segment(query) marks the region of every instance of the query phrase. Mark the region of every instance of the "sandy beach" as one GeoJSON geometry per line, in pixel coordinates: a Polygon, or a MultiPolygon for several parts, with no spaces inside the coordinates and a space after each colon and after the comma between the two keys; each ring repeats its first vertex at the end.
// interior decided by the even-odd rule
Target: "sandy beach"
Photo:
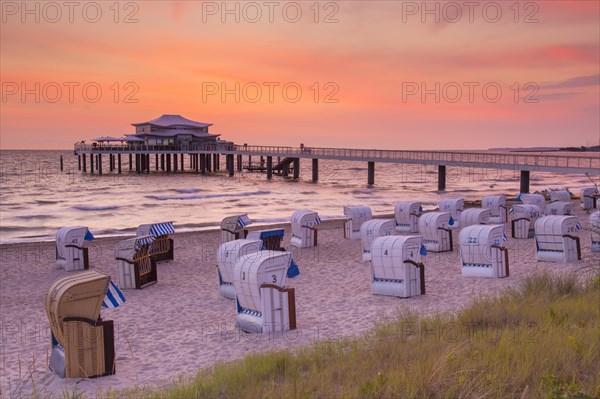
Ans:
{"type": "MultiPolygon", "coordinates": [[[[50,330],[44,308],[44,295],[53,280],[67,273],[56,269],[54,242],[2,245],[0,249],[0,322],[2,337],[0,364],[0,387],[3,395],[28,395],[34,389],[42,395],[72,392],[74,387],[91,395],[105,389],[119,390],[139,385],[164,385],[222,361],[238,359],[249,353],[308,345],[312,342],[338,339],[364,333],[377,324],[408,310],[425,315],[460,310],[475,297],[495,294],[505,288],[515,286],[525,276],[546,271],[554,273],[583,273],[598,269],[600,253],[591,253],[588,225],[588,212],[577,209],[577,215],[583,228],[580,232],[583,260],[566,264],[535,261],[534,239],[508,241],[511,277],[502,279],[466,278],[461,276],[457,243],[458,232],[454,233],[454,251],[450,253],[430,254],[425,258],[427,295],[404,299],[372,295],[370,288],[370,266],[362,261],[360,241],[343,239],[342,221],[327,221],[320,226],[318,247],[300,250],[289,245],[290,233],[287,224],[284,246],[290,250],[302,273],[298,278],[288,279],[287,285],[296,288],[298,330],[272,334],[246,334],[235,329],[235,303],[218,294],[215,254],[222,238],[219,231],[175,234],[175,261],[158,264],[158,283],[145,289],[124,291],[127,302],[116,310],[102,310],[102,317],[115,321],[116,374],[98,379],[61,379],[47,369],[50,350],[50,330]]],[[[90,267],[107,273],[116,281],[117,273],[113,250],[115,243],[123,238],[95,239],[90,246],[90,267]]]]}

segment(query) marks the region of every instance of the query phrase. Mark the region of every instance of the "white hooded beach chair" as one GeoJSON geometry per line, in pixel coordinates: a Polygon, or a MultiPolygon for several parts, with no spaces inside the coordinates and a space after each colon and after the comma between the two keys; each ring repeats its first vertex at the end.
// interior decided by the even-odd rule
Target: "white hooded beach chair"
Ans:
{"type": "Polygon", "coordinates": [[[508,239],[504,232],[504,225],[499,224],[497,225],[473,225],[462,228],[459,234],[459,240],[462,270],[462,275],[468,277],[477,277],[500,278],[509,276],[509,263],[508,250],[505,246],[505,243],[508,239]]]}
{"type": "Polygon", "coordinates": [[[422,244],[422,236],[386,236],[373,239],[371,264],[372,270],[371,287],[373,295],[384,295],[405,298],[425,294],[424,266],[420,258],[426,252],[422,244]]]}
{"type": "Polygon", "coordinates": [[[460,226],[464,228],[471,225],[481,224],[485,224],[489,223],[490,213],[490,209],[484,208],[469,208],[460,213],[460,226]]]}
{"type": "Polygon", "coordinates": [[[355,239],[357,240],[361,238],[360,233],[360,227],[364,222],[372,219],[372,213],[370,207],[366,206],[344,206],[344,214],[346,218],[344,228],[344,238],[355,239]]]}
{"type": "Polygon", "coordinates": [[[240,257],[249,254],[256,253],[261,250],[262,244],[261,240],[238,239],[221,244],[218,249],[217,254],[217,270],[219,285],[219,291],[222,296],[229,299],[235,299],[235,288],[233,284],[234,278],[234,270],[235,264],[240,257]]]}
{"type": "Polygon", "coordinates": [[[423,244],[428,251],[435,252],[453,251],[452,234],[450,227],[451,214],[447,212],[429,212],[422,215],[419,220],[419,231],[423,238],[423,244]]]}
{"type": "Polygon", "coordinates": [[[439,202],[439,212],[449,212],[451,216],[448,228],[452,229],[456,229],[460,228],[460,214],[464,208],[464,199],[460,198],[461,199],[445,199],[439,202]]]}
{"type": "Polygon", "coordinates": [[[395,206],[395,211],[396,231],[401,232],[415,233],[418,232],[418,222],[419,218],[423,212],[423,210],[420,202],[402,201],[404,202],[398,202],[395,206]]]}
{"type": "Polygon", "coordinates": [[[559,189],[555,190],[550,190],[547,192],[550,202],[550,203],[558,201],[565,202],[570,202],[572,199],[571,194],[568,190],[562,189],[559,189]]]}
{"type": "Polygon", "coordinates": [[[244,228],[252,223],[249,217],[245,214],[241,214],[224,218],[221,223],[222,242],[226,242],[242,238],[246,238],[248,231],[244,228]]]}
{"type": "Polygon", "coordinates": [[[589,216],[589,221],[591,237],[591,252],[600,252],[600,211],[596,211],[589,216]]]}
{"type": "Polygon", "coordinates": [[[172,222],[161,222],[163,223],[146,224],[140,225],[137,230],[136,236],[143,236],[152,235],[155,239],[150,248],[150,255],[156,256],[156,262],[169,261],[174,259],[174,242],[170,235],[175,233],[174,227],[172,222]]]}
{"type": "Polygon", "coordinates": [[[490,209],[489,223],[495,224],[506,223],[508,219],[508,210],[506,206],[506,197],[503,195],[494,195],[492,196],[487,196],[482,199],[482,208],[490,209]]]}
{"type": "Polygon", "coordinates": [[[52,348],[49,361],[49,368],[62,378],[90,378],[108,375],[115,373],[115,360],[114,327],[112,320],[101,320],[99,316],[110,284],[110,276],[97,271],[88,270],[59,278],[51,284],[45,295],[45,307],[49,322],[52,335],[52,348]]]}
{"type": "Polygon", "coordinates": [[[295,211],[292,216],[291,221],[291,231],[292,235],[290,244],[300,248],[305,248],[312,247],[317,245],[317,230],[316,228],[321,222],[317,212],[306,210],[295,211]]]}
{"type": "Polygon", "coordinates": [[[600,197],[600,193],[596,187],[588,187],[580,189],[580,193],[581,205],[584,210],[592,209],[597,207],[597,202],[600,197]]]}
{"type": "Polygon", "coordinates": [[[388,236],[392,235],[395,225],[395,220],[391,219],[389,220],[373,219],[363,223],[361,227],[361,241],[363,252],[363,261],[371,261],[371,245],[373,240],[378,237],[388,236]]]}
{"type": "Polygon", "coordinates": [[[574,215],[575,213],[576,203],[571,201],[566,202],[562,201],[556,201],[548,204],[545,209],[545,215],[574,215]]]}
{"type": "Polygon", "coordinates": [[[236,262],[234,270],[234,283],[237,305],[237,325],[241,330],[254,333],[270,332],[296,329],[296,318],[295,295],[294,289],[285,287],[287,269],[290,265],[292,253],[275,251],[259,251],[259,252],[241,256],[236,262]]]}
{"type": "Polygon", "coordinates": [[[149,234],[148,236],[140,236],[118,242],[115,246],[115,256],[117,263],[117,269],[119,280],[119,287],[123,289],[142,289],[157,282],[157,270],[155,257],[150,254],[151,245],[155,238],[149,234]]]}
{"type": "Polygon", "coordinates": [[[569,262],[581,259],[580,239],[576,234],[581,227],[578,222],[576,216],[544,216],[535,221],[535,226],[536,258],[541,261],[560,262],[569,262]]]}
{"type": "Polygon", "coordinates": [[[535,205],[539,208],[540,212],[544,212],[546,204],[546,200],[544,196],[540,194],[528,194],[524,193],[519,195],[519,197],[523,204],[531,205],[535,205]]]}
{"type": "MultiPolygon", "coordinates": [[[[254,230],[248,233],[246,238],[250,240],[258,240],[262,241],[262,250],[279,251],[286,251],[282,244],[284,238],[285,230],[282,228],[276,228],[272,229],[254,230]]],[[[292,258],[290,264],[290,266],[287,272],[287,277],[292,278],[297,277],[300,273],[299,268],[292,258]]]]}
{"type": "Polygon", "coordinates": [[[87,227],[79,226],[72,226],[70,227],[64,227],[58,230],[56,236],[56,257],[57,267],[69,271],[89,269],[89,262],[88,249],[85,242],[93,240],[94,237],[87,227]]]}
{"type": "Polygon", "coordinates": [[[511,207],[509,214],[514,218],[511,220],[512,234],[512,238],[521,239],[534,238],[534,228],[536,220],[542,215],[540,209],[537,205],[527,204],[516,204],[511,207]]]}

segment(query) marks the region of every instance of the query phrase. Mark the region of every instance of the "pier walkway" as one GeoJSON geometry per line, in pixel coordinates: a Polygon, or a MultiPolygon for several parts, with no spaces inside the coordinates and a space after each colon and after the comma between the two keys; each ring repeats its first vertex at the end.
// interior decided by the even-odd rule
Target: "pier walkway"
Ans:
{"type": "Polygon", "coordinates": [[[155,156],[155,170],[160,170],[177,172],[178,166],[182,171],[184,165],[183,156],[188,154],[192,170],[204,174],[208,171],[219,170],[220,164],[219,155],[226,156],[226,168],[232,176],[235,172],[234,160],[237,156],[237,170],[242,171],[242,157],[247,156],[250,164],[253,156],[258,157],[264,162],[267,178],[271,180],[273,173],[273,156],[281,159],[290,158],[295,179],[299,177],[299,159],[312,159],[312,181],[318,181],[318,161],[322,159],[364,162],[368,163],[368,184],[375,184],[375,162],[382,163],[433,165],[438,167],[438,188],[443,191],[446,186],[446,167],[465,167],[521,171],[521,192],[529,192],[529,172],[549,172],[563,174],[586,174],[590,176],[600,175],[600,157],[597,153],[565,154],[471,151],[416,151],[342,148],[261,146],[251,145],[207,145],[202,147],[150,145],[135,143],[117,145],[113,144],[85,144],[77,143],[74,148],[74,152],[79,158],[80,170],[86,171],[86,155],[89,156],[91,174],[94,170],[93,162],[96,157],[96,170],[102,174],[102,154],[109,155],[110,171],[121,170],[121,155],[129,155],[129,169],[133,169],[133,157],[135,157],[135,170],[139,173],[150,172],[150,155],[155,156]],[[114,166],[116,158],[118,162],[118,168],[114,166]],[[178,155],[181,161],[178,165],[178,155]]]}

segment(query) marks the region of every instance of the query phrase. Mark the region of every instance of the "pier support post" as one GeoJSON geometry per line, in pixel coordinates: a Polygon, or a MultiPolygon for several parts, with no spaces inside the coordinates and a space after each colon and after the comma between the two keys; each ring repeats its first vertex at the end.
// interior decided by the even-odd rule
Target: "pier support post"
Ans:
{"type": "Polygon", "coordinates": [[[129,171],[131,172],[133,170],[133,166],[132,155],[130,152],[129,157],[129,171]]]}
{"type": "Polygon", "coordinates": [[[98,174],[101,175],[102,175],[102,158],[101,154],[98,154],[98,174]]]}
{"type": "Polygon", "coordinates": [[[282,176],[287,177],[289,176],[289,166],[290,165],[286,164],[282,166],[282,176]]]}
{"type": "Polygon", "coordinates": [[[368,185],[374,185],[375,181],[375,163],[371,161],[369,162],[368,163],[368,185]]]}
{"type": "Polygon", "coordinates": [[[240,172],[244,169],[243,168],[242,162],[243,164],[242,156],[243,155],[239,154],[237,156],[237,168],[238,172],[240,172]]]}
{"type": "Polygon", "coordinates": [[[155,170],[158,171],[159,169],[159,156],[157,152],[155,155],[155,170]]]}
{"type": "Polygon", "coordinates": [[[140,154],[135,154],[135,170],[138,175],[140,172],[140,154]]]}
{"type": "Polygon", "coordinates": [[[205,154],[206,162],[206,168],[208,172],[210,172],[212,171],[211,154],[205,154]]]}
{"type": "Polygon", "coordinates": [[[111,173],[114,169],[113,156],[115,156],[111,153],[110,155],[109,153],[109,170],[111,173]]]}
{"type": "Polygon", "coordinates": [[[520,193],[529,193],[530,187],[530,171],[526,170],[521,170],[520,173],[520,193]]]}
{"type": "Polygon", "coordinates": [[[98,172],[99,168],[99,154],[97,154],[96,157],[96,169],[98,172]]]}
{"type": "Polygon", "coordinates": [[[117,158],[118,174],[120,174],[122,173],[122,169],[121,154],[119,154],[118,153],[117,158]]]}
{"type": "Polygon", "coordinates": [[[213,154],[213,170],[216,171],[220,170],[220,158],[219,154],[213,154]]]}
{"type": "Polygon", "coordinates": [[[272,156],[267,156],[266,168],[267,178],[269,180],[273,179],[272,178],[273,172],[273,161],[272,156]]]}
{"type": "Polygon", "coordinates": [[[173,172],[176,173],[177,173],[178,167],[178,158],[177,154],[173,154],[173,172]]]}
{"type": "Polygon", "coordinates": [[[87,173],[87,167],[86,162],[87,162],[86,158],[86,154],[84,154],[86,153],[82,154],[82,165],[84,174],[86,171],[87,173]]]}
{"type": "Polygon", "coordinates": [[[232,177],[234,176],[234,172],[235,168],[234,163],[234,155],[232,154],[228,154],[227,156],[227,160],[228,166],[229,176],[232,177]]]}
{"type": "Polygon", "coordinates": [[[293,164],[294,166],[293,177],[294,179],[298,179],[300,175],[300,159],[298,158],[294,158],[293,164]]]}
{"type": "Polygon", "coordinates": [[[64,168],[63,157],[61,154],[60,159],[60,171],[62,172],[64,168]]]}
{"type": "Polygon", "coordinates": [[[150,154],[145,154],[146,160],[146,173],[149,174],[150,170],[150,154]]]}
{"type": "Polygon", "coordinates": [[[183,173],[184,169],[184,156],[183,152],[180,156],[180,169],[183,173]]]}
{"type": "Polygon", "coordinates": [[[438,168],[438,191],[445,191],[446,187],[446,166],[444,165],[439,165],[438,168]]]}
{"type": "Polygon", "coordinates": [[[82,167],[81,160],[81,155],[78,155],[78,169],[80,172],[82,167]]]}
{"type": "Polygon", "coordinates": [[[161,171],[165,171],[165,154],[161,154],[161,171]]]}
{"type": "Polygon", "coordinates": [[[167,173],[170,173],[171,169],[171,154],[166,154],[166,160],[165,165],[166,163],[166,169],[167,173]]]}
{"type": "Polygon", "coordinates": [[[206,154],[200,154],[200,170],[202,175],[206,175],[207,165],[207,163],[206,154]]]}
{"type": "Polygon", "coordinates": [[[93,174],[94,172],[94,154],[90,154],[90,173],[93,174]]]}
{"type": "Polygon", "coordinates": [[[319,170],[318,163],[319,165],[319,161],[317,158],[313,158],[315,159],[312,159],[312,180],[313,182],[317,182],[318,180],[319,170]]]}

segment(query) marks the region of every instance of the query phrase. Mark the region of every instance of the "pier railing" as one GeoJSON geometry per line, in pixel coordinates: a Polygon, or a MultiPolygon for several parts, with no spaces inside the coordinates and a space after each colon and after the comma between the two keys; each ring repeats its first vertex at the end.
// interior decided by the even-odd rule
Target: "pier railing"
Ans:
{"type": "Polygon", "coordinates": [[[351,161],[366,161],[396,163],[412,163],[436,165],[462,165],[493,168],[519,168],[544,171],[584,172],[596,175],[600,175],[600,159],[598,155],[593,156],[574,154],[541,154],[476,151],[417,151],[314,147],[296,147],[274,146],[208,144],[198,145],[150,145],[143,143],[115,144],[85,144],[79,143],[75,145],[75,153],[166,153],[170,152],[179,153],[210,153],[307,158],[332,159],[351,161]]]}

